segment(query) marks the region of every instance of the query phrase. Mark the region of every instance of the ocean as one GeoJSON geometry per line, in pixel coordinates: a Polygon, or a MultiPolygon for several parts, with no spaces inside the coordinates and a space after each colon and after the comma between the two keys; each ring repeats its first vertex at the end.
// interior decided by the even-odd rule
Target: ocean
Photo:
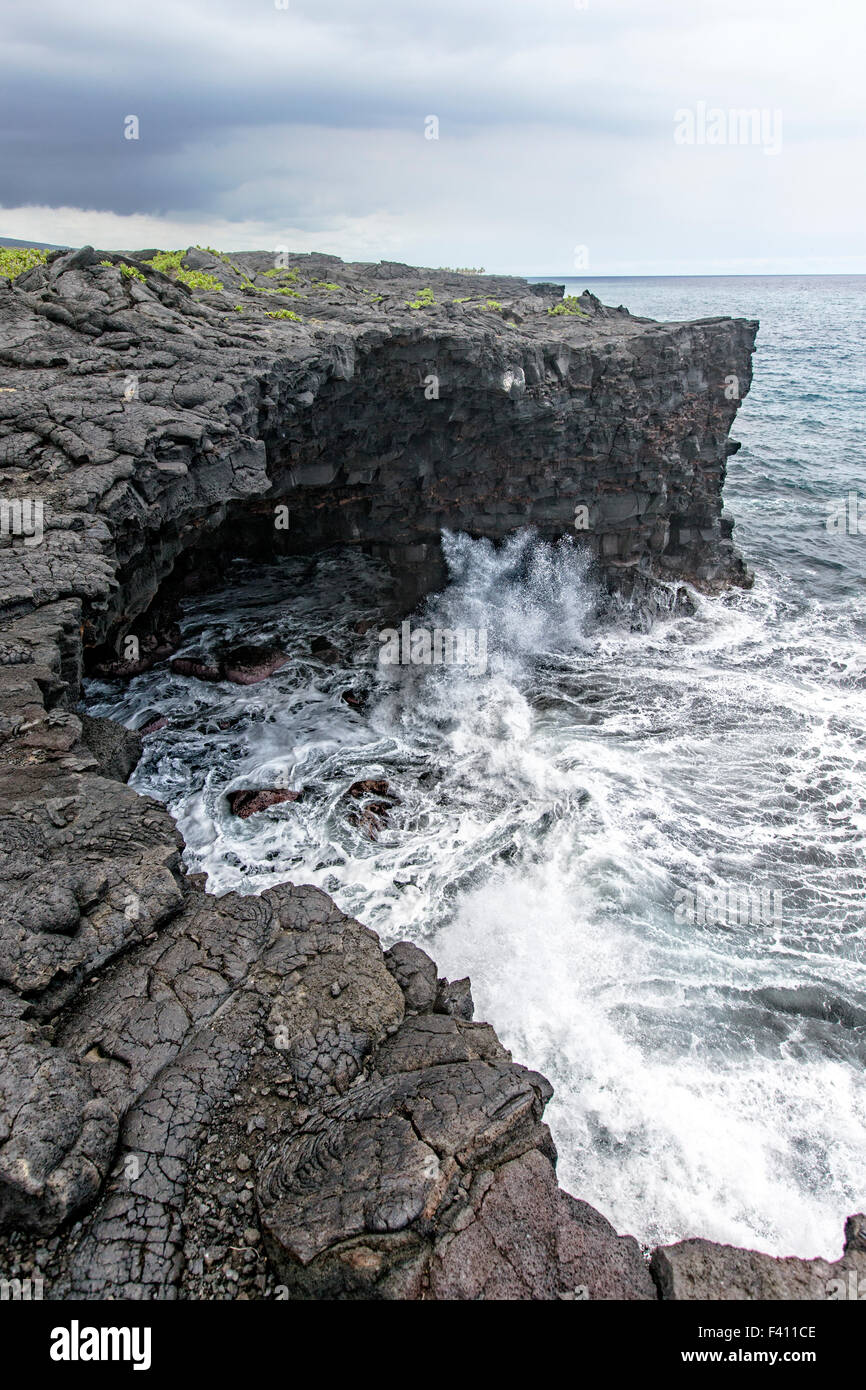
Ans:
{"type": "Polygon", "coordinates": [[[578,544],[548,545],[526,532],[499,547],[458,535],[444,538],[451,579],[417,623],[486,632],[486,667],[378,665],[378,633],[394,602],[388,575],[350,549],[269,565],[236,562],[222,591],[186,603],[183,651],[205,652],[221,641],[277,640],[294,659],[262,686],[208,685],[173,675],[165,664],[125,685],[88,681],[87,708],[138,727],[163,714],[169,725],[149,737],[131,784],[169,804],[185,837],[189,869],[207,871],[211,892],[259,892],[282,880],[317,884],[389,943],[408,937],[427,949],[450,978],[471,975],[477,1017],[489,1020],[517,1059],[546,1073],[556,1091],[546,1113],[558,1148],[560,1183],[648,1245],[697,1235],[780,1254],[838,1257],[844,1217],[866,1205],[866,276],[569,279],[567,294],[586,289],[639,315],[672,320],[727,314],[761,319],[753,385],[731,433],[744,447],[730,460],[725,502],[756,580],[753,590],[695,599],[695,612],[650,623],[603,603],[578,544]],[[305,791],[304,799],[243,821],[228,814],[227,790],[283,784],[305,791]],[[372,835],[346,788],[364,777],[385,778],[398,800],[372,835]],[[312,636],[332,639],[342,659],[330,666],[309,655],[312,636]]]}

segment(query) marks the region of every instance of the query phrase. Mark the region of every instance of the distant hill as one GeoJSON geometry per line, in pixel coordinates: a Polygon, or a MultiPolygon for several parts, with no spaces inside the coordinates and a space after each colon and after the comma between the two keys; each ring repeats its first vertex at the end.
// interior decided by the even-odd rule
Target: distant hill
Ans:
{"type": "Polygon", "coordinates": [[[0,237],[0,247],[34,247],[40,249],[50,250],[59,249],[69,249],[67,246],[41,242],[15,239],[12,238],[0,237]]]}

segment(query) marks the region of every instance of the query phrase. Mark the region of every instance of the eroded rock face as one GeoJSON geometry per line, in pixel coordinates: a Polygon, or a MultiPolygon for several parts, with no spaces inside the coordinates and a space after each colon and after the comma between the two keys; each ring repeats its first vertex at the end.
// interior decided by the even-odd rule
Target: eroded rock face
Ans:
{"type": "MultiPolygon", "coordinates": [[[[721,508],[731,423],[750,384],[755,322],[726,319],[661,325],[608,308],[588,293],[580,298],[581,315],[551,315],[562,289],[500,277],[465,277],[395,265],[347,265],[325,257],[289,257],[289,280],[268,277],[273,259],[256,252],[225,260],[195,251],[224,290],[195,295],[140,261],[133,266],[145,281],[122,276],[119,257],[81,248],[0,286],[0,462],[9,496],[22,501],[21,537],[4,552],[0,608],[25,610],[74,596],[84,605],[85,636],[96,657],[106,662],[184,555],[216,549],[250,538],[292,551],[338,542],[368,543],[426,583],[437,573],[439,537],[443,526],[497,538],[530,523],[544,536],[577,535],[623,583],[638,571],[713,585],[747,579],[721,508]],[[430,286],[435,303],[413,310],[420,288],[430,286]]],[[[142,629],[140,661],[165,648],[167,635],[142,629]]]]}
{"type": "Polygon", "coordinates": [[[79,713],[82,730],[82,741],[93,753],[97,760],[100,771],[104,776],[126,782],[139,761],[142,750],[142,740],[139,734],[123,727],[111,719],[95,717],[79,713]]]}
{"type": "MultiPolygon", "coordinates": [[[[0,470],[5,501],[0,551],[0,1265],[11,1278],[40,1261],[49,1298],[268,1297],[280,1283],[296,1297],[541,1298],[654,1296],[636,1245],[556,1187],[544,1079],[513,1062],[488,1025],[474,1023],[469,982],[439,980],[434,962],[409,944],[383,954],[377,938],[316,890],[285,885],[259,896],[212,897],[181,868],[181,843],[167,810],[122,784],[138,748],[134,737],[76,713],[85,656],[108,673],[131,675],[177,650],[173,596],[155,597],[167,575],[191,585],[249,537],[301,549],[342,541],[371,543],[429,583],[442,525],[496,538],[529,521],[550,537],[573,531],[576,504],[586,505],[585,538],[610,573],[690,577],[708,585],[747,578],[721,513],[721,485],[737,401],[748,389],[755,324],[729,320],[657,326],[582,296],[584,317],[552,316],[557,287],[294,256],[295,277],[282,287],[264,254],[222,260],[196,250],[189,262],[218,275],[226,289],[198,296],[139,263],[140,279],[122,277],[115,257],[83,247],[0,287],[0,470]],[[427,284],[437,301],[429,310],[408,308],[427,284]],[[278,504],[291,515],[288,529],[274,526],[278,504]],[[273,315],[289,304],[303,321],[273,315]]],[[[281,654],[255,651],[181,673],[190,678],[268,680],[281,654]]],[[[364,788],[357,809],[380,823],[389,808],[364,788]]]]}
{"type": "Polygon", "coordinates": [[[650,1301],[658,1296],[636,1240],[620,1236],[595,1209],[559,1190],[550,1160],[536,1149],[478,1179],[470,1207],[454,1220],[454,1229],[437,1242],[429,1273],[428,1296],[434,1299],[585,1300],[650,1301]]]}
{"type": "Polygon", "coordinates": [[[321,1099],[289,1137],[279,1139],[265,1154],[256,1188],[260,1221],[271,1263],[291,1296],[300,1298],[551,1299],[571,1297],[653,1299],[656,1292],[636,1241],[620,1237],[598,1213],[558,1191],[554,1171],[555,1150],[541,1114],[552,1090],[542,1076],[514,1064],[490,1028],[418,1009],[422,976],[433,987],[424,992],[429,1007],[435,1002],[436,965],[406,942],[391,950],[389,964],[414,1010],[387,1040],[373,1050],[364,1073],[341,1099],[321,1099]]]}
{"type": "Polygon", "coordinates": [[[414,947],[393,948],[398,959],[413,958],[401,989],[373,934],[341,913],[315,889],[274,888],[261,896],[210,899],[189,882],[184,907],[168,925],[109,966],[49,1042],[8,992],[0,996],[0,1037],[8,1055],[6,1140],[0,1186],[4,1225],[50,1235],[70,1214],[85,1212],[66,1237],[47,1244],[50,1297],[129,1298],[220,1297],[235,1294],[228,1272],[254,1297],[283,1288],[296,1298],[569,1297],[582,1285],[595,1297],[652,1297],[655,1293],[635,1242],[622,1239],[593,1211],[563,1196],[555,1185],[553,1145],[541,1115],[551,1090],[545,1079],[512,1062],[490,1028],[433,1012],[436,965],[414,947]],[[224,1256],[245,1246],[256,1253],[238,1274],[224,1256]],[[220,1263],[214,1268],[212,1226],[221,1226],[220,1263]],[[239,1175],[245,1184],[238,1195],[223,1184],[239,1175]],[[408,997],[428,1008],[407,1014],[408,997]],[[423,1001],[416,983],[421,974],[429,984],[423,1001]]]}

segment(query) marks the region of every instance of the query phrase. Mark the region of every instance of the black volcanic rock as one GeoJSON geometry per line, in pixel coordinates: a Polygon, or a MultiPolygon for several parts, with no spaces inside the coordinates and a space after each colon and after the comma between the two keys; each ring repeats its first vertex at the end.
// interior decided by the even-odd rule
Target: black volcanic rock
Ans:
{"type": "Polygon", "coordinates": [[[385,954],[385,962],[388,969],[397,981],[404,994],[407,1009],[413,1012],[428,1012],[435,1002],[437,989],[437,977],[435,963],[419,947],[407,942],[401,942],[390,948],[385,954]]]}
{"type": "Polygon", "coordinates": [[[95,754],[102,775],[126,782],[137,764],[142,752],[141,735],[118,724],[114,720],[81,714],[79,718],[82,728],[81,741],[95,754]]]}
{"type": "MultiPolygon", "coordinates": [[[[0,286],[0,466],[6,503],[0,557],[0,1224],[0,1268],[8,1278],[39,1249],[53,1298],[268,1297],[281,1282],[297,1297],[527,1298],[653,1297],[637,1245],[555,1186],[553,1143],[542,1119],[550,1085],[512,1061],[487,1025],[472,1023],[468,982],[438,982],[435,965],[394,947],[386,963],[378,938],[317,890],[285,884],[261,894],[207,895],[203,877],[183,872],[179,834],[167,809],[121,782],[138,746],[125,733],[77,716],[84,665],[127,676],[177,649],[176,600],[212,580],[235,553],[310,553],[330,543],[368,544],[420,590],[438,577],[443,526],[497,539],[526,524],[586,542],[612,585],[627,588],[680,577],[710,587],[749,581],[720,513],[729,429],[750,380],[756,323],[727,319],[660,325],[580,297],[581,314],[556,313],[561,287],[311,255],[218,257],[197,247],[185,260],[223,283],[222,291],[194,293],[138,259],[81,247],[0,286]],[[222,1221],[220,1266],[213,1266],[213,1212],[222,1221]],[[268,1264],[234,1257],[262,1244],[268,1264]]],[[[176,672],[211,679],[264,680],[285,658],[259,650],[174,660],[176,672]]],[[[347,801],[379,825],[396,798],[370,778],[347,801]]]]}
{"type": "Polygon", "coordinates": [[[327,637],[317,636],[312,639],[310,644],[311,654],[326,664],[339,664],[343,659],[341,653],[327,637]]]}

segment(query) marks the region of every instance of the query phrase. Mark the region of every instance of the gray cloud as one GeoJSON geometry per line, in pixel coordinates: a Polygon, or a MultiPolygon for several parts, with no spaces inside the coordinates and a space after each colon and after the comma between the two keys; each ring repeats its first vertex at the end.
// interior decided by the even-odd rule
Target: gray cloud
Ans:
{"type": "Polygon", "coordinates": [[[74,239],[57,229],[93,225],[92,241],[129,246],[134,228],[191,232],[238,246],[301,237],[344,255],[373,254],[376,234],[383,239],[382,253],[435,263],[461,260],[507,269],[567,271],[575,244],[589,245],[592,271],[674,262],[690,268],[777,260],[781,270],[808,256],[843,261],[859,253],[855,233],[863,218],[863,192],[852,176],[862,158],[858,55],[853,26],[863,27],[861,0],[825,0],[818,25],[813,5],[799,0],[730,0],[719,8],[682,0],[591,0],[584,11],[571,0],[439,0],[428,5],[395,0],[290,0],[286,11],[270,0],[156,0],[145,9],[95,0],[80,8],[49,0],[36,9],[11,6],[3,21],[8,73],[0,94],[3,175],[0,230],[18,236],[28,212],[39,222],[22,231],[49,241],[74,239]],[[756,106],[782,110],[786,141],[777,160],[754,148],[678,148],[673,141],[673,113],[703,101],[711,107],[756,106]],[[123,119],[133,113],[141,120],[140,140],[123,139],[123,119]],[[440,121],[438,141],[424,140],[424,117],[434,114],[440,121]]]}

